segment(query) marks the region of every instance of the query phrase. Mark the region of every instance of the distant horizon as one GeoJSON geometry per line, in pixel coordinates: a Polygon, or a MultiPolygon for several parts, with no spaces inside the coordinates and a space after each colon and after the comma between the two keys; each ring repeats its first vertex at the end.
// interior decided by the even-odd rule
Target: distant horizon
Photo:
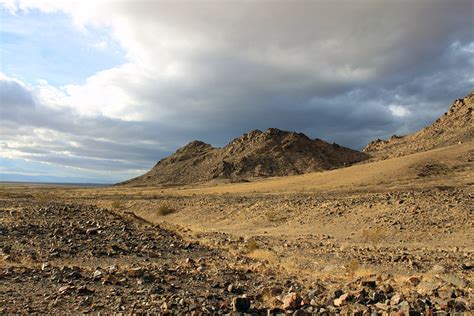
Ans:
{"type": "Polygon", "coordinates": [[[307,1],[289,2],[284,0],[215,2],[199,1],[188,2],[99,0],[95,1],[52,1],[0,0],[0,39],[3,61],[0,70],[0,181],[21,181],[60,182],[64,179],[76,183],[116,183],[144,174],[158,161],[195,138],[218,147],[246,131],[271,127],[303,133],[311,137],[359,150],[374,139],[409,134],[429,124],[444,113],[452,102],[472,91],[474,79],[474,40],[472,36],[474,3],[470,0],[400,1],[307,1]]]}
{"type": "Polygon", "coordinates": [[[81,186],[107,186],[117,184],[115,183],[104,183],[84,182],[59,182],[39,181],[6,181],[0,180],[0,184],[23,184],[40,185],[47,184],[65,186],[69,186],[67,185],[74,186],[76,185],[81,186]]]}

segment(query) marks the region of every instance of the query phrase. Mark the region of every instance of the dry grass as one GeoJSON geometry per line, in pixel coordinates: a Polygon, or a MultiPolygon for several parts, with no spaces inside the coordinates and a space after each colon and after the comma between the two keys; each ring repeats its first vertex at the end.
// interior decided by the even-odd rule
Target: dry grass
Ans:
{"type": "Polygon", "coordinates": [[[252,240],[248,240],[245,244],[245,249],[247,253],[251,253],[259,249],[259,245],[258,244],[255,240],[251,239],[252,240]]]}
{"type": "Polygon", "coordinates": [[[266,213],[265,214],[265,218],[270,222],[276,222],[280,221],[280,213],[276,211],[270,211],[266,213]]]}
{"type": "Polygon", "coordinates": [[[123,209],[124,207],[124,202],[120,200],[116,200],[111,203],[111,205],[112,209],[117,210],[123,209]]]}
{"type": "Polygon", "coordinates": [[[354,259],[352,259],[346,267],[346,270],[349,276],[352,278],[354,277],[360,268],[360,264],[358,260],[354,259]]]}
{"type": "Polygon", "coordinates": [[[364,243],[368,243],[375,247],[387,238],[388,236],[384,229],[380,227],[376,227],[378,228],[367,229],[363,230],[361,236],[362,239],[364,243]]]}
{"type": "Polygon", "coordinates": [[[283,302],[279,301],[275,296],[279,293],[272,293],[272,289],[268,288],[270,289],[265,289],[262,294],[262,302],[263,302],[265,306],[270,306],[274,308],[279,307],[281,307],[282,303],[283,302]]]}
{"type": "Polygon", "coordinates": [[[163,204],[159,206],[157,210],[157,214],[160,216],[166,216],[172,214],[176,212],[176,209],[167,204],[163,204]]]}
{"type": "Polygon", "coordinates": [[[49,192],[44,192],[43,191],[36,193],[34,196],[35,199],[42,202],[48,202],[56,200],[56,196],[53,194],[49,192]]]}
{"type": "Polygon", "coordinates": [[[267,250],[259,249],[254,249],[252,252],[247,255],[247,256],[251,258],[260,260],[262,261],[266,261],[271,264],[277,264],[278,262],[278,257],[272,252],[267,250]]]}

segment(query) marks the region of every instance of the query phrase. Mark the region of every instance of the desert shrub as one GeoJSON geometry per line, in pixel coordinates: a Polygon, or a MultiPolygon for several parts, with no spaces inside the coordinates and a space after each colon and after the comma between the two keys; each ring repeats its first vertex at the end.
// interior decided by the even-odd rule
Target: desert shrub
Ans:
{"type": "Polygon", "coordinates": [[[7,189],[0,188],[0,196],[3,197],[8,197],[12,196],[9,194],[11,193],[6,190],[7,189]]]}
{"type": "Polygon", "coordinates": [[[271,222],[275,222],[279,220],[277,212],[269,212],[265,214],[266,219],[271,222]]]}
{"type": "Polygon", "coordinates": [[[119,200],[114,200],[116,201],[113,201],[111,205],[112,209],[117,210],[123,208],[123,202],[119,200]]]}
{"type": "Polygon", "coordinates": [[[352,259],[349,263],[346,268],[346,270],[349,275],[349,276],[354,277],[357,272],[359,269],[360,265],[358,260],[356,259],[352,259]]]}
{"type": "Polygon", "coordinates": [[[258,249],[259,248],[258,244],[255,240],[251,239],[253,240],[248,240],[245,245],[245,247],[247,252],[250,253],[258,249]]]}
{"type": "Polygon", "coordinates": [[[48,192],[39,192],[34,195],[36,199],[37,200],[43,202],[50,202],[55,200],[55,196],[52,194],[48,192]]]}
{"type": "Polygon", "coordinates": [[[192,237],[195,238],[197,238],[198,239],[203,237],[204,236],[201,232],[195,231],[192,233],[192,237]]]}
{"type": "Polygon", "coordinates": [[[384,228],[378,227],[376,228],[368,229],[364,229],[362,232],[362,238],[365,243],[369,243],[373,245],[374,246],[376,246],[385,239],[386,239],[387,236],[383,229],[384,228]]]}
{"type": "Polygon", "coordinates": [[[162,204],[164,205],[159,206],[157,210],[158,215],[163,216],[165,216],[174,213],[176,210],[172,207],[166,204],[162,204]]]}

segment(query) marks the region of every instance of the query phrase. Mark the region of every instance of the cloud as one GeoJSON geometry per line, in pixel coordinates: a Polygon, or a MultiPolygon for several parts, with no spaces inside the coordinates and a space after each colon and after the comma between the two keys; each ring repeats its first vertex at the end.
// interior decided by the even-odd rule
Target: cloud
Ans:
{"type": "Polygon", "coordinates": [[[25,85],[21,81],[8,77],[1,73],[0,74],[0,93],[2,104],[0,108],[2,116],[9,112],[14,112],[18,108],[32,107],[34,102],[31,93],[25,85]]]}
{"type": "Polygon", "coordinates": [[[399,117],[404,117],[410,114],[410,111],[405,106],[401,105],[391,104],[393,105],[389,105],[389,109],[392,114],[393,115],[399,117]]]}
{"type": "Polygon", "coordinates": [[[108,43],[105,41],[99,41],[101,42],[97,42],[91,45],[93,47],[100,50],[106,50],[104,49],[108,48],[108,43]]]}
{"type": "MultiPolygon", "coordinates": [[[[99,71],[82,82],[73,82],[55,87],[44,80],[32,86],[11,77],[2,77],[2,95],[10,106],[2,111],[2,144],[10,156],[87,169],[129,170],[146,168],[167,153],[195,138],[220,145],[250,129],[274,127],[305,132],[311,135],[358,149],[374,138],[414,131],[443,113],[452,100],[468,93],[472,88],[474,68],[472,1],[384,2],[363,0],[355,2],[283,1],[200,2],[134,1],[10,1],[6,8],[15,13],[38,10],[46,14],[61,12],[68,15],[76,28],[83,32],[105,29],[124,49],[126,61],[114,67],[99,71]],[[54,134],[49,140],[34,131],[39,128],[54,134]],[[14,135],[13,126],[20,126],[21,133],[14,135]]],[[[104,42],[99,35],[94,45],[102,48],[104,42]]]]}
{"type": "Polygon", "coordinates": [[[0,136],[0,147],[1,157],[5,159],[20,159],[31,162],[44,163],[70,168],[76,171],[76,177],[92,173],[101,175],[96,179],[108,181],[112,179],[121,180],[143,172],[152,165],[156,158],[168,154],[171,147],[166,141],[160,142],[150,127],[140,122],[130,122],[102,117],[92,117],[81,116],[78,112],[44,103],[55,99],[50,97],[44,97],[44,90],[54,89],[43,82],[37,88],[32,88],[18,80],[0,75],[0,136]]]}

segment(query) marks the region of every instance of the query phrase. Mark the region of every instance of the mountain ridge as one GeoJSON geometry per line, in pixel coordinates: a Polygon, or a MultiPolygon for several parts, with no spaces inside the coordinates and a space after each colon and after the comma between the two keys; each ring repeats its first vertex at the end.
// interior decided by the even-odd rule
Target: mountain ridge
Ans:
{"type": "Polygon", "coordinates": [[[368,144],[362,151],[372,156],[372,158],[378,160],[401,156],[456,144],[474,139],[474,122],[473,118],[474,114],[474,91],[463,98],[456,99],[445,113],[431,124],[414,133],[402,136],[393,135],[387,140],[376,139],[368,144]]]}
{"type": "Polygon", "coordinates": [[[219,179],[225,179],[233,181],[244,181],[253,178],[294,175],[317,171],[328,170],[350,165],[368,158],[366,154],[335,144],[331,144],[319,139],[312,139],[302,133],[284,131],[274,128],[270,128],[265,131],[253,130],[234,139],[222,148],[217,148],[200,140],[195,140],[180,148],[172,155],[161,160],[148,172],[143,175],[121,183],[128,185],[166,185],[175,184],[179,185],[203,182],[219,179]]]}

